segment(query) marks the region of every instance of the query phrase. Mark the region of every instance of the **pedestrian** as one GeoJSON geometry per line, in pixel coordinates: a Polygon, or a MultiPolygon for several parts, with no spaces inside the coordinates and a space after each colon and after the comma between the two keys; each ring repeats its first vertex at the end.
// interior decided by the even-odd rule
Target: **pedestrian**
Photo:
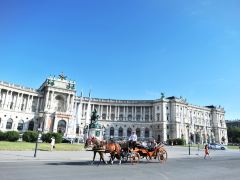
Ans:
{"type": "Polygon", "coordinates": [[[206,144],[204,149],[205,153],[204,159],[206,159],[207,155],[210,157],[209,152],[208,145],[206,144]]]}
{"type": "Polygon", "coordinates": [[[51,139],[51,150],[52,152],[55,147],[55,138],[53,136],[51,139]]]}

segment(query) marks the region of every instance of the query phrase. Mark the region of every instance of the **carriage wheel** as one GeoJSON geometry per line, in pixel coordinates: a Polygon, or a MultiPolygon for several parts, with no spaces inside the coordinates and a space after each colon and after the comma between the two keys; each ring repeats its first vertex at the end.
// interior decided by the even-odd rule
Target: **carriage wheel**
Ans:
{"type": "Polygon", "coordinates": [[[146,158],[148,161],[149,161],[153,158],[147,155],[146,158]]]}
{"type": "Polygon", "coordinates": [[[123,162],[127,162],[129,157],[129,153],[128,152],[124,152],[122,158],[123,162]]]}
{"type": "Polygon", "coordinates": [[[166,161],[167,159],[167,151],[165,150],[161,150],[157,153],[157,157],[160,162],[161,163],[166,161]]]}
{"type": "Polygon", "coordinates": [[[137,163],[139,163],[140,158],[140,154],[136,152],[133,152],[131,156],[129,157],[131,161],[132,164],[137,163]]]}

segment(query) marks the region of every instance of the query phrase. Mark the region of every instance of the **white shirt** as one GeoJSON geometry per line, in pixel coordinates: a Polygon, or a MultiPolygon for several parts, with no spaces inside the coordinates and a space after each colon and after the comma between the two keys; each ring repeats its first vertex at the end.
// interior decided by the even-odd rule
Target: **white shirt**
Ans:
{"type": "Polygon", "coordinates": [[[136,134],[132,134],[129,138],[129,140],[136,141],[137,141],[137,135],[136,134]]]}
{"type": "Polygon", "coordinates": [[[51,138],[51,144],[52,146],[55,145],[55,138],[51,138]]]}

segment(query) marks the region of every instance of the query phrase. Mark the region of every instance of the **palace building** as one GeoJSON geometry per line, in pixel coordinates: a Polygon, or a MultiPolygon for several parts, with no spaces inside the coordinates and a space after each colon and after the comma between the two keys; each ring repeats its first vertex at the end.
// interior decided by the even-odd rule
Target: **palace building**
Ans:
{"type": "Polygon", "coordinates": [[[99,121],[104,131],[105,138],[112,136],[115,138],[123,139],[128,137],[134,130],[140,139],[145,139],[154,138],[158,141],[167,141],[168,139],[183,138],[187,141],[191,141],[194,143],[205,143],[210,142],[227,143],[227,132],[225,120],[225,112],[223,108],[219,106],[197,106],[188,103],[186,99],[175,97],[165,97],[163,93],[160,99],[152,100],[122,100],[106,99],[78,96],[76,94],[76,86],[75,81],[70,81],[63,74],[58,77],[48,77],[39,89],[28,88],[6,82],[0,81],[0,131],[7,131],[13,130],[21,132],[29,130],[36,130],[40,128],[43,132],[59,132],[64,133],[64,136],[72,138],[79,137],[83,137],[85,131],[90,122],[91,113],[95,108],[99,115],[99,121]]]}

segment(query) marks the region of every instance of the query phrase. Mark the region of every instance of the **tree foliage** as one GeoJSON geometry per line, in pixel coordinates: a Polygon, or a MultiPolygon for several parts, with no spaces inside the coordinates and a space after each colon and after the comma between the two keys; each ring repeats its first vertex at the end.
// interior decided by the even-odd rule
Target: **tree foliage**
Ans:
{"type": "Polygon", "coordinates": [[[227,133],[228,131],[228,138],[229,142],[234,143],[240,143],[240,128],[228,128],[227,133]]]}

